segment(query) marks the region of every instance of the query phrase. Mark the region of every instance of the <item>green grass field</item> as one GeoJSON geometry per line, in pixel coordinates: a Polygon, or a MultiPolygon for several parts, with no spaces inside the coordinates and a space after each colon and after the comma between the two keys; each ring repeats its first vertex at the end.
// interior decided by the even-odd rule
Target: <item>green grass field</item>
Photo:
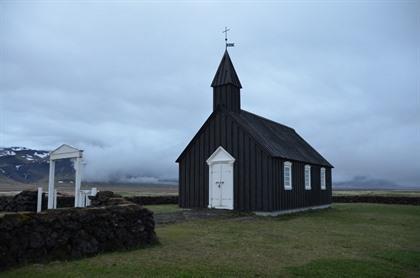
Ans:
{"type": "MultiPolygon", "coordinates": [[[[81,260],[24,266],[4,273],[0,273],[2,277],[181,277],[253,277],[257,276],[290,277],[420,277],[420,207],[414,206],[366,204],[335,204],[333,208],[322,211],[302,213],[274,218],[256,217],[222,218],[198,220],[158,226],[156,230],[161,243],[152,247],[122,252],[109,253],[81,260]]],[[[175,211],[177,207],[169,205],[150,207],[161,212],[175,211]]]]}
{"type": "Polygon", "coordinates": [[[156,214],[161,213],[168,213],[180,211],[184,210],[178,207],[180,206],[173,204],[167,204],[163,205],[152,205],[144,206],[147,208],[152,211],[156,214]]]}

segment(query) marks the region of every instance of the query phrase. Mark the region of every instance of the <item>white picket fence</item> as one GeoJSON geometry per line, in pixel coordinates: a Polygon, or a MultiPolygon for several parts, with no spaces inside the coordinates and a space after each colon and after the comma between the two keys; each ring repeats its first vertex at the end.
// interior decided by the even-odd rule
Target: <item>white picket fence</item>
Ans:
{"type": "MultiPolygon", "coordinates": [[[[91,201],[88,196],[96,196],[97,192],[98,192],[97,188],[93,188],[89,190],[79,190],[78,194],[78,204],[74,206],[77,207],[86,207],[91,205],[91,201]]],[[[42,197],[43,191],[42,187],[38,187],[37,212],[41,212],[42,208],[42,197]]],[[[54,189],[53,204],[53,209],[57,209],[57,191],[58,190],[54,189]]]]}

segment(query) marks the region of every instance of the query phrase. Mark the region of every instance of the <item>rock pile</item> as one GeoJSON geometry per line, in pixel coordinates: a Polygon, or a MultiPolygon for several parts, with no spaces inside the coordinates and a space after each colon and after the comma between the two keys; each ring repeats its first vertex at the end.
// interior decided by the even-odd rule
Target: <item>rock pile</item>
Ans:
{"type": "Polygon", "coordinates": [[[52,210],[40,213],[21,213],[7,214],[0,218],[0,270],[15,265],[30,262],[41,262],[50,260],[74,258],[93,255],[101,252],[125,249],[151,244],[157,241],[154,227],[153,212],[134,204],[105,207],[77,209],[71,208],[52,210]]]}

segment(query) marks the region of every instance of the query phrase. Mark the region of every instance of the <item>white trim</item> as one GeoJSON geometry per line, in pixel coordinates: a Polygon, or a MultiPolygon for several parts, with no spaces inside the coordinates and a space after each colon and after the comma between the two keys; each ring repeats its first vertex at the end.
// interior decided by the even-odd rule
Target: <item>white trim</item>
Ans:
{"type": "Polygon", "coordinates": [[[57,148],[49,154],[51,160],[65,159],[68,158],[81,158],[83,153],[83,150],[80,150],[73,147],[67,144],[62,144],[61,146],[57,148]]]}
{"type": "Polygon", "coordinates": [[[292,163],[289,161],[285,161],[283,164],[283,180],[284,190],[292,190],[293,187],[292,182],[292,163]],[[288,169],[289,175],[288,185],[286,185],[286,168],[288,169]]]}
{"type": "Polygon", "coordinates": [[[311,166],[309,165],[305,165],[304,168],[304,176],[305,190],[311,190],[311,166]],[[307,171],[309,172],[308,175],[308,180],[306,179],[307,175],[307,171]]]}
{"type": "Polygon", "coordinates": [[[326,170],[323,166],[320,170],[320,184],[321,190],[326,190],[326,170]]]}
{"type": "Polygon", "coordinates": [[[288,214],[294,213],[307,211],[312,210],[324,209],[332,207],[331,206],[331,204],[327,204],[327,205],[314,206],[310,207],[306,207],[294,209],[278,211],[270,212],[253,212],[258,216],[271,216],[273,217],[288,214]]]}
{"type": "Polygon", "coordinates": [[[221,146],[220,145],[206,161],[208,165],[209,165],[220,162],[228,163],[232,163],[232,165],[235,161],[235,158],[231,155],[221,146]],[[217,154],[223,154],[221,155],[217,156],[219,155],[217,154]]]}

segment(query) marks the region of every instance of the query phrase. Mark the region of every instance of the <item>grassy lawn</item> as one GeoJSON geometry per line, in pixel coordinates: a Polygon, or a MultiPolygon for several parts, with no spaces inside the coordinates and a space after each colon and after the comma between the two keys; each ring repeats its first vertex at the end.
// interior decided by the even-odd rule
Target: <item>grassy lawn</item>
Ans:
{"type": "Polygon", "coordinates": [[[143,207],[147,208],[152,211],[156,214],[163,213],[168,213],[180,211],[184,210],[180,208],[179,209],[178,205],[174,204],[167,204],[163,205],[148,205],[143,207]]]}
{"type": "MultiPolygon", "coordinates": [[[[257,276],[306,277],[420,277],[420,207],[412,206],[368,204],[335,204],[332,209],[271,218],[255,217],[196,220],[187,222],[158,226],[157,231],[161,244],[143,249],[110,253],[80,260],[64,262],[54,262],[44,265],[29,265],[0,274],[5,277],[153,277],[159,276],[194,277],[253,277],[257,276]]],[[[168,210],[175,209],[168,206],[168,210]]]]}

